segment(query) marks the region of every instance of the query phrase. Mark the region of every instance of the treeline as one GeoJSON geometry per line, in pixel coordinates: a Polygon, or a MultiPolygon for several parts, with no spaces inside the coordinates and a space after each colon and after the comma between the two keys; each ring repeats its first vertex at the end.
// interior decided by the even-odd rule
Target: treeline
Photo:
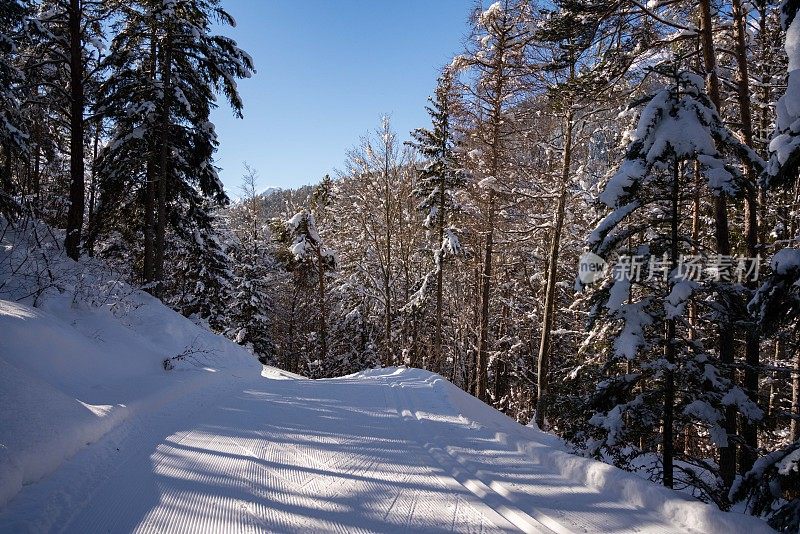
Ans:
{"type": "Polygon", "coordinates": [[[256,170],[247,171],[238,200],[229,207],[211,159],[217,142],[207,116],[219,91],[240,111],[234,80],[252,72],[252,60],[230,40],[210,34],[211,20],[231,21],[215,2],[179,0],[167,2],[10,2],[0,8],[2,64],[3,211],[30,212],[65,230],[67,252],[99,255],[177,309],[252,348],[262,361],[313,377],[337,376],[377,365],[412,365],[432,370],[521,422],[530,421],[569,440],[578,450],[728,508],[739,502],[780,529],[795,532],[800,524],[800,360],[797,318],[800,311],[800,251],[797,247],[800,145],[796,3],[690,0],[601,2],[564,0],[551,3],[505,0],[471,12],[466,48],[441,72],[428,109],[431,120],[402,143],[386,118],[350,151],[345,168],[311,188],[258,194],[256,170]]]}
{"type": "Polygon", "coordinates": [[[553,6],[507,1],[473,12],[467,46],[442,72],[428,108],[432,123],[411,133],[411,143],[401,144],[386,118],[349,153],[346,167],[302,195],[268,194],[272,208],[241,202],[227,212],[232,222],[250,213],[266,230],[259,239],[275,264],[263,273],[272,312],[265,360],[313,377],[335,376],[373,365],[407,364],[433,370],[523,423],[531,420],[571,441],[577,449],[727,508],[740,501],[781,529],[797,529],[800,368],[797,339],[798,286],[796,137],[792,125],[797,118],[784,32],[792,20],[792,6],[761,4],[559,2],[553,6]],[[609,263],[605,271],[578,271],[603,261],[609,263]]]}

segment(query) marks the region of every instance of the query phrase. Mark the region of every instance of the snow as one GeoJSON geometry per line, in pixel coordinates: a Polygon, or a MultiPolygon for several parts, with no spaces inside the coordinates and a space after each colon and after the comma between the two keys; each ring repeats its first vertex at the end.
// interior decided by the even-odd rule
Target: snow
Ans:
{"type": "Polygon", "coordinates": [[[777,175],[781,168],[800,147],[800,103],[800,22],[796,16],[786,30],[785,48],[787,55],[788,63],[787,70],[788,74],[786,91],[776,104],[776,111],[775,134],[769,145],[770,159],[769,174],[773,176],[777,175]]]}
{"type": "Polygon", "coordinates": [[[665,315],[667,319],[674,319],[680,317],[684,313],[686,305],[693,292],[698,288],[697,282],[687,279],[682,279],[674,283],[674,284],[664,303],[665,315]]]}
{"type": "MultiPolygon", "coordinates": [[[[606,234],[640,206],[640,201],[633,201],[614,210],[601,220],[588,238],[588,244],[591,246],[596,246],[606,234]]],[[[615,200],[623,195],[625,187],[630,186],[632,182],[623,177],[628,175],[625,173],[619,173],[614,177],[618,180],[611,181],[600,196],[600,200],[604,202],[608,201],[607,206],[614,207],[615,200]]],[[[623,166],[634,163],[626,161],[623,166]]]]}
{"type": "Polygon", "coordinates": [[[367,371],[339,379],[309,380],[268,367],[261,374],[249,368],[129,422],[80,452],[48,479],[25,488],[0,516],[0,531],[26,532],[56,529],[66,532],[109,531],[273,532],[390,531],[439,532],[463,531],[504,532],[767,532],[765,524],[749,516],[723,512],[608,465],[567,453],[563,444],[554,436],[522,426],[460,390],[438,375],[416,369],[390,368],[367,371]]]}
{"type": "Polygon", "coordinates": [[[778,473],[782,475],[789,475],[793,471],[800,471],[800,449],[796,449],[781,460],[777,465],[778,469],[778,473]]]}
{"type": "Polygon", "coordinates": [[[120,422],[140,412],[165,404],[175,397],[218,380],[217,372],[258,368],[258,364],[246,350],[200,328],[143,292],[130,296],[131,310],[116,315],[107,308],[76,307],[69,298],[51,298],[40,309],[0,299],[0,412],[0,506],[26,485],[39,480],[88,443],[95,441],[120,422]],[[169,373],[162,368],[162,361],[193,347],[210,351],[169,373]]]}
{"type": "Polygon", "coordinates": [[[118,281],[106,266],[93,261],[74,262],[65,257],[58,244],[61,238],[41,224],[28,223],[28,234],[5,228],[0,246],[0,508],[23,488],[54,472],[63,462],[122,423],[142,413],[164,408],[168,403],[225,379],[231,373],[256,372],[261,366],[249,352],[179,316],[152,296],[118,281]],[[166,372],[163,361],[183,353],[187,356],[173,362],[175,370],[166,372]]]}
{"type": "Polygon", "coordinates": [[[451,228],[446,228],[443,238],[441,249],[446,252],[453,255],[459,254],[462,250],[460,242],[457,236],[453,232],[451,228]]]}
{"type": "Polygon", "coordinates": [[[649,299],[644,299],[640,301],[623,305],[614,313],[623,319],[623,327],[613,344],[614,351],[616,355],[631,360],[635,358],[640,348],[645,345],[644,329],[653,323],[653,318],[648,314],[646,309],[650,303],[649,299]]]}
{"type": "Polygon", "coordinates": [[[478,182],[478,187],[484,189],[488,189],[498,191],[498,183],[497,179],[493,176],[488,177],[484,178],[478,182]]]}
{"type": "Polygon", "coordinates": [[[717,145],[742,154],[759,169],[765,164],[750,148],[743,145],[726,129],[713,105],[704,97],[703,78],[692,73],[682,72],[676,80],[677,87],[666,87],[654,94],[641,112],[635,130],[626,133],[624,141],[629,144],[628,155],[617,171],[610,176],[599,200],[611,208],[618,208],[622,202],[628,202],[635,185],[645,183],[652,170],[667,170],[676,160],[696,159],[709,186],[715,193],[736,194],[739,187],[737,181],[740,177],[734,166],[727,165],[725,155],[718,150],[717,145]]]}
{"type": "MultiPolygon", "coordinates": [[[[0,532],[288,532],[441,532],[460,531],[501,532],[768,532],[764,523],[750,516],[726,513],[603,463],[567,453],[566,445],[553,435],[522,426],[429,371],[401,368],[373,369],[338,379],[312,380],[259,364],[245,349],[171,311],[159,301],[112,278],[94,259],[73,263],[51,246],[47,254],[34,254],[12,230],[0,245],[0,532]],[[40,272],[44,260],[53,282],[33,299],[30,274],[40,272]],[[174,368],[164,369],[167,358],[174,368]]],[[[623,305],[621,312],[633,343],[647,321],[644,302],[623,305]]],[[[797,463],[792,455],[782,465],[791,470],[797,463]]]]}
{"type": "Polygon", "coordinates": [[[492,4],[485,10],[479,15],[479,20],[480,24],[485,25],[489,24],[503,14],[503,9],[499,1],[492,4]]]}
{"type": "Polygon", "coordinates": [[[775,274],[783,276],[788,274],[793,271],[800,269],[800,249],[786,248],[775,253],[771,260],[770,264],[771,268],[775,274]]]}

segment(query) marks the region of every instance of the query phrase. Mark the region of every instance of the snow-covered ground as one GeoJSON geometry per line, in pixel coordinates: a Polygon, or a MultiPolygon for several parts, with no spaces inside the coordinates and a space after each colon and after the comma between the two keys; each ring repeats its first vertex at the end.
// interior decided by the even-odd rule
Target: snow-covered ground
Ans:
{"type": "Polygon", "coordinates": [[[725,514],[703,504],[686,499],[612,467],[561,452],[557,439],[516,423],[458,390],[439,376],[414,369],[375,370],[339,379],[310,381],[268,368],[261,372],[232,372],[126,421],[64,463],[54,474],[22,490],[0,515],[0,531],[5,532],[328,532],[515,532],[756,532],[769,530],[759,520],[735,514],[725,514]]]}
{"type": "Polygon", "coordinates": [[[168,409],[174,399],[230,381],[230,373],[257,375],[260,364],[245,350],[179,316],[148,295],[138,292],[124,298],[130,309],[113,311],[103,307],[89,307],[76,304],[67,296],[51,298],[40,308],[0,299],[0,506],[25,485],[31,484],[54,470],[67,458],[132,416],[168,409]],[[163,360],[188,351],[187,358],[175,362],[176,369],[164,371],[163,360]]]}
{"type": "Polygon", "coordinates": [[[30,244],[29,234],[5,232],[0,239],[0,533],[43,532],[362,532],[686,532],[755,533],[769,530],[763,522],[748,516],[725,513],[605,464],[568,454],[556,437],[520,425],[430,372],[400,368],[373,370],[338,379],[313,381],[260,365],[247,350],[173,312],[151,296],[122,283],[104,265],[85,259],[79,265],[60,254],[54,238],[49,248],[30,244]]]}

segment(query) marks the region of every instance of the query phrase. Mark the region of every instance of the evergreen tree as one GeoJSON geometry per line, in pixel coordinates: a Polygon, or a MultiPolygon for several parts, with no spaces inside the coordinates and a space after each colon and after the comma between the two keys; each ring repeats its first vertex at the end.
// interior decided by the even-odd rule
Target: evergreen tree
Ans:
{"type": "Polygon", "coordinates": [[[25,131],[20,103],[20,85],[24,78],[17,65],[18,41],[23,29],[23,21],[28,9],[27,1],[11,0],[0,5],[0,177],[0,214],[9,214],[13,206],[14,186],[12,180],[12,154],[28,151],[28,135],[25,131]]]}
{"type": "Polygon", "coordinates": [[[102,90],[101,111],[116,124],[113,137],[101,154],[100,173],[100,199],[97,233],[107,235],[123,212],[134,213],[144,241],[140,272],[145,283],[155,283],[154,292],[170,291],[164,275],[169,229],[179,239],[193,236],[195,228],[210,232],[210,207],[225,205],[228,201],[213,162],[213,154],[218,144],[214,127],[209,118],[218,91],[225,95],[236,115],[241,116],[242,104],[234,79],[250,76],[253,71],[253,60],[230,39],[212,33],[214,23],[233,25],[235,20],[214,0],[177,0],[166,2],[143,0],[125,5],[105,68],[111,72],[102,90]]]}
{"type": "MultiPolygon", "coordinates": [[[[655,425],[661,424],[662,478],[664,485],[674,487],[675,434],[691,422],[705,426],[716,446],[727,447],[729,435],[721,425],[726,407],[735,406],[750,420],[758,419],[762,413],[732,381],[719,375],[717,358],[697,339],[685,316],[690,298],[703,293],[710,295],[734,275],[729,265],[716,275],[716,281],[701,280],[680,258],[694,245],[681,228],[688,165],[695,161],[709,188],[717,194],[737,194],[749,184],[731,156],[743,157],[761,169],[762,161],[727,129],[703,89],[703,80],[689,72],[670,73],[670,85],[647,98],[623,162],[607,183],[599,199],[613,211],[602,220],[589,239],[592,252],[610,261],[612,252],[620,255],[615,281],[606,282],[593,292],[592,321],[599,339],[607,338],[612,350],[606,362],[598,362],[597,389],[590,403],[596,411],[589,421],[599,439],[592,445],[595,450],[604,447],[623,465],[641,452],[636,437],[647,436],[655,425]],[[638,243],[634,237],[646,233],[647,243],[638,243]],[[620,324],[618,329],[608,330],[608,321],[620,324]]],[[[705,488],[705,497],[724,503],[718,488],[705,488]]],[[[701,460],[683,457],[703,470],[713,470],[713,466],[701,460]]],[[[718,322],[721,309],[708,309],[710,320],[718,322]]],[[[693,471],[685,470],[684,475],[695,476],[693,471]]]]}
{"type": "Polygon", "coordinates": [[[475,356],[474,391],[478,399],[487,400],[491,324],[495,253],[498,228],[502,222],[501,202],[507,201],[517,170],[511,163],[510,154],[512,130],[506,127],[525,94],[524,74],[529,71],[528,52],[532,40],[530,6],[527,2],[506,0],[494,3],[484,11],[477,10],[473,15],[472,43],[476,43],[463,55],[456,58],[453,68],[472,70],[473,87],[469,87],[472,98],[466,103],[467,122],[474,128],[470,135],[475,146],[470,149],[472,156],[468,170],[475,180],[476,204],[480,206],[480,216],[482,220],[479,317],[477,346],[475,356]]]}
{"type": "Polygon", "coordinates": [[[277,257],[294,276],[295,284],[301,287],[315,288],[316,292],[318,327],[316,331],[316,340],[318,347],[318,366],[326,362],[328,351],[328,330],[327,326],[328,314],[326,280],[328,273],[337,270],[337,259],[335,253],[327,247],[320,236],[313,213],[304,210],[297,213],[287,221],[273,221],[274,238],[284,247],[277,257]]]}
{"type": "MultiPolygon", "coordinates": [[[[448,68],[439,79],[434,98],[429,99],[431,105],[426,108],[432,120],[432,130],[420,128],[412,132],[415,147],[425,159],[414,193],[420,200],[418,208],[426,214],[424,225],[433,237],[432,249],[434,268],[431,274],[436,278],[435,294],[436,299],[433,361],[439,368],[443,367],[442,337],[443,333],[443,289],[446,257],[458,254],[462,249],[454,225],[455,215],[459,209],[459,204],[455,197],[457,190],[465,185],[465,179],[454,154],[454,110],[457,97],[454,93],[452,73],[448,68]]],[[[425,290],[419,292],[420,298],[425,298],[425,290]]],[[[427,276],[422,288],[427,288],[427,276]]]]}

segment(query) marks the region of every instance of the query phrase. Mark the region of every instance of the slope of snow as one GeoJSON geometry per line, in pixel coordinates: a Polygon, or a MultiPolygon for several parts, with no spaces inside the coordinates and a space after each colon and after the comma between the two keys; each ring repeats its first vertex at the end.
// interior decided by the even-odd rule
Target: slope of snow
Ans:
{"type": "Polygon", "coordinates": [[[51,299],[41,309],[0,299],[0,466],[0,505],[12,496],[24,485],[35,481],[52,471],[80,448],[97,439],[122,420],[144,409],[155,409],[192,390],[229,377],[231,371],[255,373],[260,366],[247,351],[201,328],[170,310],[147,294],[134,295],[138,305],[120,317],[103,308],[76,308],[69,299],[51,299]],[[206,351],[168,373],[163,368],[162,361],[192,348],[206,351]]]}
{"type": "Polygon", "coordinates": [[[769,531],[765,524],[748,516],[723,513],[604,464],[569,455],[555,437],[521,426],[454,387],[438,375],[414,369],[393,368],[368,371],[338,379],[311,381],[268,367],[260,374],[248,370],[127,421],[68,461],[50,477],[23,490],[0,515],[0,532],[321,532],[697,532],[752,533],[769,531]]]}
{"type": "Polygon", "coordinates": [[[75,263],[60,254],[56,238],[43,226],[30,225],[27,231],[4,228],[0,218],[0,312],[0,508],[24,487],[53,472],[67,459],[127,419],[142,413],[166,409],[177,398],[195,393],[199,389],[232,380],[232,374],[257,374],[261,366],[246,350],[202,328],[164,306],[159,300],[117,281],[102,264],[89,262],[75,263]],[[175,370],[165,371],[163,361],[183,353],[187,356],[175,362],[175,370]]]}

